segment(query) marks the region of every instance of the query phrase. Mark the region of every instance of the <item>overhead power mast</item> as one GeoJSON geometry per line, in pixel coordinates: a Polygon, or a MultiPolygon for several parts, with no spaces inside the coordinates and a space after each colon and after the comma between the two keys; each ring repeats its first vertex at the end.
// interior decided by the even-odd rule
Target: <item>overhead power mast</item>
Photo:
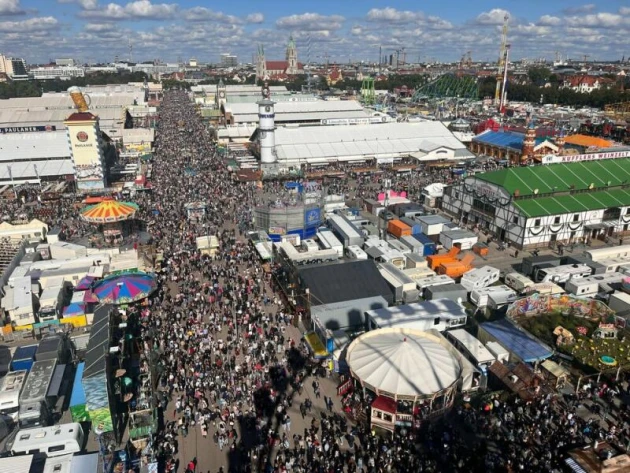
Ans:
{"type": "Polygon", "coordinates": [[[504,68],[508,67],[505,61],[506,56],[508,27],[509,16],[507,13],[504,17],[504,21],[502,30],[502,34],[498,64],[498,68],[496,86],[495,92],[494,103],[497,107],[500,105],[502,85],[504,73],[504,68]]]}

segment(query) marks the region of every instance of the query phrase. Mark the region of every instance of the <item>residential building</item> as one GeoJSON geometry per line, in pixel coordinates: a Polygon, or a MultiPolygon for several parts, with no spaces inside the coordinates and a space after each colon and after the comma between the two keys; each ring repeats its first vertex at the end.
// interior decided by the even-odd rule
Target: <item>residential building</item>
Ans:
{"type": "Polygon", "coordinates": [[[578,75],[576,76],[568,76],[564,78],[563,85],[564,88],[569,88],[574,91],[582,93],[590,93],[595,90],[598,90],[605,87],[608,87],[614,83],[613,80],[601,77],[586,75],[578,75]]]}
{"type": "Polygon", "coordinates": [[[233,55],[228,53],[224,53],[220,55],[220,66],[226,68],[233,67],[237,67],[238,65],[238,59],[236,55],[233,55]]]}

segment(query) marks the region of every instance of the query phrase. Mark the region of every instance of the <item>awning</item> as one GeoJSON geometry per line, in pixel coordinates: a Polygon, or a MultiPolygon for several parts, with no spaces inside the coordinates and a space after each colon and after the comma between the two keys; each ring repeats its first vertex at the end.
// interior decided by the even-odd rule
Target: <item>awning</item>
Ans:
{"type": "Polygon", "coordinates": [[[602,223],[597,223],[595,224],[589,224],[585,225],[585,229],[590,230],[597,230],[605,228],[605,225],[602,223]]]}

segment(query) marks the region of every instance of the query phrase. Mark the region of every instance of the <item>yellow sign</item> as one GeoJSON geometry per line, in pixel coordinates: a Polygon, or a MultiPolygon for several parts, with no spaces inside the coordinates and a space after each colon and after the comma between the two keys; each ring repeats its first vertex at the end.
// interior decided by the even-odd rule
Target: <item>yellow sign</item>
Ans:
{"type": "Polygon", "coordinates": [[[61,325],[62,324],[72,324],[73,327],[85,327],[87,324],[87,319],[85,315],[76,315],[78,316],[64,317],[60,320],[61,325]]]}

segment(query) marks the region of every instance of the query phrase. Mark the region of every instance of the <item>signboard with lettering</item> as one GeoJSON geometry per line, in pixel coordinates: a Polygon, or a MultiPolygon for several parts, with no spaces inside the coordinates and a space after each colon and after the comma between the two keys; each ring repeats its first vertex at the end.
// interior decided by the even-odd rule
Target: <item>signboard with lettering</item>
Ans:
{"type": "Polygon", "coordinates": [[[625,150],[623,151],[617,151],[571,155],[562,156],[548,155],[542,157],[542,164],[566,163],[588,161],[608,159],[616,159],[630,157],[630,150],[625,150]]]}
{"type": "Polygon", "coordinates": [[[7,127],[0,127],[0,134],[20,133],[35,132],[43,132],[56,131],[56,126],[49,125],[45,126],[29,126],[7,127]]]}

